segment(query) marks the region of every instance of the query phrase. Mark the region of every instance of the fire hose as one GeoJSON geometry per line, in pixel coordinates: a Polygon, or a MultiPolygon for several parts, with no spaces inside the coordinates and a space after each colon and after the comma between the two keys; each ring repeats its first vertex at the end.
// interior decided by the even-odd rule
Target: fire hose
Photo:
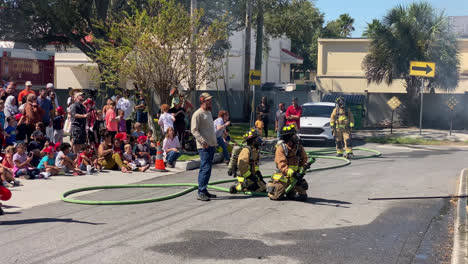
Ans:
{"type": "MultiPolygon", "coordinates": [[[[96,205],[123,205],[149,203],[162,201],[176,198],[196,190],[198,189],[198,184],[194,183],[171,183],[169,184],[138,184],[116,185],[94,186],[75,189],[70,190],[62,194],[61,199],[65,202],[77,204],[96,205]],[[187,189],[168,195],[152,198],[136,200],[106,201],[82,200],[67,197],[69,196],[81,192],[97,190],[118,189],[139,188],[170,188],[173,187],[188,187],[187,189]]],[[[341,157],[327,156],[327,154],[333,154],[337,152],[334,148],[319,149],[321,150],[307,151],[308,158],[337,160],[343,162],[334,165],[308,169],[307,174],[314,172],[338,168],[347,166],[351,164],[349,160],[341,157]]],[[[207,188],[211,190],[223,191],[229,193],[229,189],[216,185],[237,181],[234,179],[228,179],[211,182],[208,184],[207,188]]],[[[356,156],[352,159],[361,159],[379,157],[381,153],[374,150],[363,148],[354,148],[354,150],[358,150],[371,153],[372,154],[361,156],[356,156]]],[[[267,196],[267,193],[259,192],[241,192],[240,194],[255,196],[267,196]]],[[[263,178],[271,178],[272,174],[271,175],[263,176],[263,178]]]]}

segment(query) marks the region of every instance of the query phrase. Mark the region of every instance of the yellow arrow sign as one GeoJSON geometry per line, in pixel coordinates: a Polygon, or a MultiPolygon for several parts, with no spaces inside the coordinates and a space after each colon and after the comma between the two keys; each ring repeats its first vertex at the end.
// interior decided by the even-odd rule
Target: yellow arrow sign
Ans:
{"type": "Polygon", "coordinates": [[[250,70],[249,73],[249,85],[261,85],[261,71],[259,70],[250,70]]]}
{"type": "Polygon", "coordinates": [[[432,79],[435,75],[435,70],[436,64],[433,62],[425,62],[415,61],[411,61],[410,64],[410,75],[413,76],[431,77],[432,79]]]}

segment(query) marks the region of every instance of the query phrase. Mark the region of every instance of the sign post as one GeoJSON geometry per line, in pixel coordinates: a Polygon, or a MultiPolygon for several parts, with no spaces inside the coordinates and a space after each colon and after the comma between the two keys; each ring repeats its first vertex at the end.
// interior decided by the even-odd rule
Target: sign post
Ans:
{"type": "Polygon", "coordinates": [[[449,107],[450,111],[450,127],[449,134],[451,137],[452,132],[453,116],[453,111],[458,102],[454,96],[453,96],[447,100],[447,106],[449,107]]]}
{"type": "MultiPolygon", "coordinates": [[[[435,72],[436,64],[433,62],[410,61],[410,67],[409,74],[412,76],[416,76],[428,78],[434,78],[435,76],[435,72]]],[[[422,126],[423,108],[423,104],[424,84],[424,80],[423,78],[421,85],[420,93],[421,93],[420,119],[420,131],[419,133],[421,136],[422,132],[422,126]]]]}
{"type": "Polygon", "coordinates": [[[387,103],[392,110],[391,121],[391,135],[393,131],[393,123],[394,111],[401,105],[401,101],[395,96],[394,96],[389,100],[388,99],[387,103]]]}
{"type": "Polygon", "coordinates": [[[253,91],[252,110],[250,124],[251,127],[253,127],[255,123],[255,86],[260,85],[261,85],[261,71],[259,70],[250,70],[249,73],[249,85],[253,86],[253,91]]]}
{"type": "Polygon", "coordinates": [[[420,97],[421,95],[420,102],[420,120],[419,131],[419,135],[422,135],[422,126],[423,110],[423,106],[424,90],[424,80],[421,85],[420,92],[420,97]]]}

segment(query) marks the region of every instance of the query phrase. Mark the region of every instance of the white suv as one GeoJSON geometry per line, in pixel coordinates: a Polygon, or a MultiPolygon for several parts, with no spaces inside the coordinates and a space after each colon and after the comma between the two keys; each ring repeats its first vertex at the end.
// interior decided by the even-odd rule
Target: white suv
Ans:
{"type": "Polygon", "coordinates": [[[330,125],[330,117],[332,112],[335,107],[335,103],[325,102],[318,102],[316,103],[307,103],[302,106],[302,114],[300,120],[300,127],[298,135],[303,142],[314,141],[323,141],[327,143],[331,143],[334,139],[330,125]]]}

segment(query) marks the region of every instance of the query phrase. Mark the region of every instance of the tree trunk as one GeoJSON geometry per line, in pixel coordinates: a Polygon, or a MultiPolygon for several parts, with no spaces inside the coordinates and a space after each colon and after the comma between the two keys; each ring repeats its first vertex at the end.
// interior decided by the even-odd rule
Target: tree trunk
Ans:
{"type": "Polygon", "coordinates": [[[410,76],[405,79],[406,92],[406,96],[402,97],[402,107],[397,111],[402,118],[405,124],[409,126],[419,126],[420,110],[420,89],[422,84],[422,80],[417,77],[412,77],[410,76]]]}
{"type": "Polygon", "coordinates": [[[245,35],[246,33],[245,40],[245,49],[244,64],[245,62],[244,69],[244,100],[243,107],[244,111],[243,112],[244,120],[248,122],[250,115],[250,96],[249,73],[250,69],[251,39],[251,15],[252,11],[251,10],[252,6],[251,5],[251,1],[246,1],[247,9],[246,16],[245,35]]]}

